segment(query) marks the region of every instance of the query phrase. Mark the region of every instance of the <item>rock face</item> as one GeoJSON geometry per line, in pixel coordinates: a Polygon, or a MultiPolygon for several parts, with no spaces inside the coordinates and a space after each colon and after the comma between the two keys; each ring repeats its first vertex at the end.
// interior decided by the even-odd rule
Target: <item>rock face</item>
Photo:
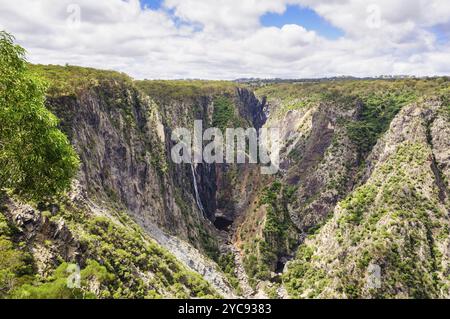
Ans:
{"type": "MultiPolygon", "coordinates": [[[[161,111],[164,124],[166,128],[166,140],[170,141],[173,130],[181,127],[192,129],[194,120],[202,120],[204,130],[214,126],[214,119],[219,107],[218,98],[226,98],[234,108],[226,127],[254,127],[258,129],[264,125],[267,119],[266,115],[267,109],[265,99],[258,100],[254,93],[244,88],[231,87],[214,91],[201,91],[185,97],[171,94],[170,84],[164,84],[158,94],[154,94],[153,82],[144,83],[141,85],[145,93],[152,94],[161,111]]],[[[258,168],[250,165],[204,164],[195,165],[194,169],[195,179],[205,216],[210,221],[220,230],[228,229],[248,204],[250,196],[255,188],[248,181],[249,175],[255,175],[258,168]]],[[[193,195],[195,193],[192,185],[193,181],[187,181],[179,178],[190,173],[191,168],[187,164],[182,172],[179,167],[169,166],[172,171],[171,177],[180,188],[190,187],[193,195]]],[[[166,142],[166,153],[169,154],[174,143],[166,142]]]]}
{"type": "MultiPolygon", "coordinates": [[[[55,266],[58,265],[58,257],[75,264],[85,264],[86,258],[86,249],[72,233],[66,225],[65,221],[61,218],[55,221],[50,219],[50,215],[45,216],[36,209],[29,205],[17,203],[6,197],[2,201],[6,208],[5,215],[19,230],[17,240],[25,242],[30,246],[35,260],[38,273],[45,275],[50,275],[55,266]],[[52,245],[46,245],[45,241],[51,241],[52,245]]],[[[54,206],[50,208],[55,212],[58,208],[54,206]]]]}
{"type": "Polygon", "coordinates": [[[155,227],[150,232],[152,237],[161,245],[170,251],[175,257],[189,268],[198,273],[216,289],[225,298],[236,298],[237,296],[221,271],[217,269],[217,264],[207,258],[200,252],[187,243],[175,237],[166,234],[157,228],[155,227]]]}
{"type": "MultiPolygon", "coordinates": [[[[171,136],[174,129],[180,127],[192,128],[194,120],[202,120],[205,128],[213,126],[217,96],[225,96],[236,108],[234,112],[244,127],[251,126],[261,127],[265,122],[264,105],[249,90],[233,88],[229,91],[210,94],[201,92],[190,97],[179,99],[166,94],[160,98],[156,95],[153,101],[132,85],[115,81],[101,81],[98,86],[79,92],[73,96],[56,96],[48,99],[49,108],[63,121],[61,125],[80,154],[82,166],[78,179],[82,188],[87,190],[88,196],[100,206],[113,203],[124,210],[155,239],[188,267],[200,274],[224,296],[234,296],[228,283],[221,273],[216,271],[217,264],[201,256],[197,249],[214,258],[218,253],[220,237],[218,231],[230,228],[240,210],[246,203],[241,189],[236,189],[231,180],[232,175],[244,180],[255,168],[205,164],[193,165],[174,165],[170,158],[171,150],[174,145],[171,136]]],[[[243,183],[249,194],[253,190],[243,183]]]]}
{"type": "MultiPolygon", "coordinates": [[[[61,126],[78,152],[82,165],[72,191],[53,203],[26,205],[11,196],[2,196],[0,208],[9,222],[19,229],[17,240],[24,242],[33,255],[38,274],[49,277],[61,261],[78,263],[83,267],[96,260],[117,277],[110,286],[96,285],[95,290],[99,297],[137,298],[152,297],[261,297],[336,298],[449,297],[449,207],[450,153],[448,103],[436,93],[448,90],[448,80],[413,84],[388,81],[267,85],[254,89],[233,83],[186,81],[133,81],[95,73],[91,84],[66,92],[53,83],[46,105],[61,119],[61,126]],[[242,164],[173,163],[170,152],[175,144],[171,134],[178,128],[193,130],[194,120],[201,120],[204,127],[281,128],[280,171],[274,175],[262,175],[258,165],[242,164]]],[[[70,74],[57,80],[72,85],[70,74]]]]}
{"type": "Polygon", "coordinates": [[[88,190],[90,195],[106,201],[115,201],[124,205],[133,217],[142,225],[155,224],[186,239],[190,236],[188,224],[190,221],[196,224],[201,223],[201,216],[190,215],[191,220],[187,220],[175,202],[177,187],[170,177],[164,145],[166,136],[161,134],[162,123],[156,105],[149,99],[144,97],[135,89],[124,84],[104,82],[97,87],[81,92],[78,96],[53,98],[49,100],[50,107],[65,123],[69,123],[66,129],[80,155],[82,167],[79,177],[80,184],[88,190]]]}
{"type": "MultiPolygon", "coordinates": [[[[348,106],[326,104],[324,103],[314,107],[305,113],[296,115],[295,122],[300,123],[296,130],[290,131],[290,140],[292,144],[286,154],[285,164],[286,174],[285,179],[287,184],[298,187],[296,194],[296,199],[290,206],[290,212],[292,219],[300,230],[305,231],[323,221],[336,204],[353,186],[355,173],[358,165],[358,154],[356,148],[349,139],[346,133],[346,129],[343,123],[355,120],[357,105],[354,105],[349,111],[348,106]]],[[[285,121],[281,120],[280,124],[285,121]]]]}
{"type": "Polygon", "coordinates": [[[332,218],[315,237],[308,239],[299,251],[297,260],[289,264],[286,280],[289,291],[294,297],[315,298],[448,298],[450,294],[448,277],[449,267],[449,210],[448,185],[442,182],[441,176],[449,173],[438,168],[446,168],[447,157],[434,154],[442,154],[441,143],[450,144],[449,135],[441,135],[449,129],[449,122],[442,117],[440,110],[444,108],[440,102],[431,100],[413,104],[403,109],[393,121],[388,132],[377,144],[368,160],[370,164],[366,172],[367,180],[336,207],[332,218]],[[440,141],[436,150],[433,141],[440,141]],[[440,131],[431,129],[440,125],[440,131]]]}
{"type": "Polygon", "coordinates": [[[309,231],[327,219],[337,203],[350,191],[356,182],[358,166],[358,153],[356,145],[349,139],[345,124],[356,119],[359,106],[356,102],[350,105],[328,102],[327,101],[314,103],[309,106],[283,111],[284,102],[276,99],[269,99],[266,109],[271,113],[265,127],[280,127],[282,143],[280,170],[278,176],[259,176],[252,182],[258,186],[252,191],[253,195],[250,205],[245,207],[242,219],[237,226],[235,240],[243,253],[247,270],[257,279],[268,280],[272,275],[269,273],[282,273],[286,262],[293,257],[298,246],[309,231]],[[273,192],[269,186],[278,181],[282,185],[280,191],[273,192]],[[269,193],[276,196],[276,200],[268,204],[263,200],[269,193]],[[273,223],[277,233],[272,232],[273,223]]]}

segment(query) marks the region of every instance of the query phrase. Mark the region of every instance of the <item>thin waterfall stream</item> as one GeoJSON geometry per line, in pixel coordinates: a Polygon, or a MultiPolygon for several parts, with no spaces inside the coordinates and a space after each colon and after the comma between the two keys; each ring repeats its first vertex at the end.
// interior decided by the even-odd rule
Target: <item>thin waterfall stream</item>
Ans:
{"type": "Polygon", "coordinates": [[[203,205],[202,205],[198,190],[196,174],[195,173],[194,165],[191,162],[191,169],[193,178],[193,182],[194,186],[196,203],[204,217],[206,217],[206,216],[203,205]]]}

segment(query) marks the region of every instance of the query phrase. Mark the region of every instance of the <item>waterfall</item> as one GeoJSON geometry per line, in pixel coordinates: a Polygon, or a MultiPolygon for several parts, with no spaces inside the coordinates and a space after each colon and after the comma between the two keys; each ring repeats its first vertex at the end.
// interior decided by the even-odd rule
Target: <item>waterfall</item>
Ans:
{"type": "Polygon", "coordinates": [[[197,183],[196,175],[194,170],[194,166],[191,162],[191,168],[193,179],[194,188],[195,192],[195,197],[197,205],[204,217],[206,217],[204,209],[202,204],[200,198],[198,190],[197,183]]]}

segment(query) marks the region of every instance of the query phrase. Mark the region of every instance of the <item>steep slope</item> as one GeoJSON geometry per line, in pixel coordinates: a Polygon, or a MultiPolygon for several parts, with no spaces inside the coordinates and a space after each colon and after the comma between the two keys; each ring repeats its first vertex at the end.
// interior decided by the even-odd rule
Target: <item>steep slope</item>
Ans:
{"type": "Polygon", "coordinates": [[[257,168],[203,164],[197,165],[174,165],[170,159],[170,153],[174,143],[171,139],[172,131],[178,127],[192,128],[194,119],[202,119],[206,128],[214,125],[259,126],[265,121],[263,110],[264,104],[259,102],[249,90],[237,88],[233,83],[209,82],[164,82],[152,81],[134,82],[124,74],[76,67],[32,66],[35,70],[50,83],[47,105],[61,120],[61,125],[80,155],[82,165],[78,180],[81,188],[87,192],[87,198],[100,208],[108,210],[112,206],[132,217],[150,236],[176,256],[188,267],[204,276],[224,296],[233,296],[228,280],[238,289],[234,269],[227,268],[228,263],[219,257],[221,252],[229,255],[230,251],[226,244],[226,235],[220,234],[220,228],[227,228],[235,219],[239,205],[245,205],[245,201],[233,181],[244,178],[257,168]],[[227,280],[219,269],[227,270],[227,280]]]}
{"type": "MultiPolygon", "coordinates": [[[[267,99],[268,120],[266,126],[280,127],[282,132],[281,169],[278,175],[265,179],[256,193],[252,206],[243,214],[243,218],[237,227],[235,241],[240,248],[243,261],[254,285],[261,281],[266,281],[267,291],[274,296],[280,280],[278,274],[283,273],[285,263],[293,257],[298,246],[309,235],[313,235],[332,216],[337,203],[345,198],[366,179],[365,168],[377,162],[368,159],[373,147],[389,127],[392,120],[403,107],[425,95],[448,95],[448,82],[444,79],[425,80],[373,81],[349,81],[266,85],[256,90],[258,97],[267,99]]],[[[444,158],[448,152],[441,137],[438,142],[441,146],[440,157],[444,158]]]]}
{"type": "Polygon", "coordinates": [[[296,260],[290,264],[284,279],[290,294],[295,297],[317,298],[448,298],[450,293],[448,273],[449,269],[448,251],[449,243],[449,183],[443,181],[442,176],[448,175],[449,120],[443,114],[446,107],[440,100],[428,100],[412,104],[402,110],[392,123],[388,132],[378,143],[368,159],[367,180],[336,207],[332,217],[315,236],[309,237],[299,250],[296,260]]]}
{"type": "MultiPolygon", "coordinates": [[[[173,178],[181,185],[189,185],[179,177],[186,176],[192,176],[198,193],[200,210],[215,227],[213,231],[214,240],[206,248],[206,253],[217,262],[237,291],[248,297],[254,294],[253,290],[245,288],[246,275],[239,263],[240,259],[235,257],[236,251],[232,238],[234,231],[246,209],[250,206],[257,194],[263,180],[258,166],[247,164],[203,164],[183,166],[170,165],[170,169],[174,171],[173,178]]],[[[203,128],[216,127],[223,129],[237,127],[245,128],[252,127],[259,128],[266,122],[266,104],[264,99],[259,100],[247,87],[238,87],[232,82],[184,81],[141,81],[136,84],[143,92],[151,96],[159,106],[168,139],[175,128],[184,127],[192,130],[194,120],[202,120],[203,128]]],[[[168,143],[166,150],[168,154],[173,144],[168,143]]]]}
{"type": "MultiPolygon", "coordinates": [[[[204,130],[211,127],[219,127],[223,132],[226,128],[237,127],[245,128],[252,127],[259,128],[266,122],[265,109],[265,101],[259,101],[252,92],[245,88],[240,88],[230,82],[160,81],[142,81],[137,83],[138,87],[156,101],[160,108],[164,124],[167,130],[166,137],[169,141],[172,131],[176,128],[184,127],[192,130],[195,120],[202,120],[204,130]]],[[[252,193],[253,188],[249,188],[248,178],[256,172],[257,168],[249,165],[221,164],[210,165],[203,163],[195,166],[194,171],[196,178],[199,195],[206,217],[220,229],[225,231],[233,222],[239,213],[248,202],[247,196],[252,193]],[[239,185],[247,187],[244,191],[239,185]]],[[[179,167],[171,167],[175,172],[172,177],[177,180],[181,174],[179,167]]],[[[169,155],[173,144],[168,143],[166,151],[169,155]]],[[[177,181],[182,185],[182,181],[177,181]]]]}
{"type": "Polygon", "coordinates": [[[1,192],[0,250],[4,272],[0,273],[14,287],[0,288],[0,293],[19,297],[48,296],[117,298],[200,297],[236,296],[285,298],[289,296],[302,298],[321,297],[355,298],[362,297],[447,297],[448,291],[449,139],[448,78],[386,81],[338,81],[263,85],[253,88],[248,84],[212,81],[135,81],[124,74],[69,66],[30,66],[49,82],[47,106],[61,121],[60,125],[80,155],[81,167],[70,193],[41,203],[24,203],[9,192],[1,192]],[[262,175],[257,164],[173,164],[170,155],[175,142],[171,140],[172,132],[181,126],[193,130],[194,120],[202,120],[204,129],[211,127],[280,127],[282,136],[281,167],[276,175],[262,175]],[[81,289],[67,291],[65,285],[70,262],[81,266],[81,289]],[[381,287],[372,288],[373,272],[381,269],[381,287]]]}
{"type": "MultiPolygon", "coordinates": [[[[183,251],[182,246],[169,234],[174,234],[200,248],[202,252],[209,250],[218,251],[217,243],[211,233],[214,227],[199,211],[193,196],[192,175],[169,171],[168,159],[165,150],[166,137],[155,103],[137,90],[129,78],[117,73],[74,67],[34,66],[35,70],[47,79],[50,84],[47,106],[61,119],[61,126],[71,140],[80,156],[82,164],[78,179],[80,192],[86,192],[85,198],[90,204],[83,206],[79,213],[87,213],[84,219],[80,216],[78,228],[91,228],[89,221],[91,215],[106,215],[105,226],[109,230],[110,216],[120,212],[125,216],[129,216],[142,227],[146,234],[173,251],[185,265],[176,267],[186,267],[204,275],[224,296],[234,296],[224,276],[217,268],[217,266],[193,247],[184,246],[190,250],[183,251]],[[177,185],[173,178],[174,174],[182,178],[182,183],[177,185]],[[94,212],[89,213],[91,205],[95,206],[94,212]]],[[[112,253],[121,252],[126,242],[117,237],[110,247],[112,253]]],[[[135,281],[145,281],[147,268],[142,271],[131,272],[135,281]]],[[[134,297],[138,289],[141,294],[152,289],[148,285],[141,290],[134,287],[127,290],[134,297]]],[[[181,277],[166,282],[166,285],[180,284],[183,288],[185,280],[181,277]]],[[[134,236],[134,227],[127,224],[124,228],[124,234],[134,236]]],[[[9,220],[13,227],[18,225],[13,217],[16,210],[12,207],[9,220]]],[[[30,218],[40,220],[39,213],[35,210],[30,218]]],[[[105,261],[97,255],[95,259],[104,265],[105,261]]],[[[176,296],[169,293],[163,291],[162,296],[176,296]]],[[[71,205],[71,200],[65,200],[63,205],[71,205]]],[[[116,274],[118,269],[106,268],[116,274]]],[[[89,253],[84,251],[79,254],[85,256],[89,253]]],[[[55,264],[49,264],[50,268],[54,268],[55,264]]],[[[77,215],[72,209],[71,214],[77,215]]],[[[33,242],[26,245],[33,246],[33,242]]]]}
{"type": "Polygon", "coordinates": [[[100,207],[90,201],[79,186],[74,186],[74,192],[51,204],[41,204],[37,208],[9,198],[2,194],[1,205],[2,229],[0,234],[4,245],[7,241],[11,244],[1,246],[2,260],[9,266],[2,270],[2,275],[9,275],[8,287],[2,287],[2,296],[17,298],[161,298],[218,297],[216,290],[198,274],[190,270],[166,250],[160,246],[122,211],[116,208],[100,207]],[[68,287],[67,282],[77,277],[76,266],[81,268],[80,286],[68,287]]]}

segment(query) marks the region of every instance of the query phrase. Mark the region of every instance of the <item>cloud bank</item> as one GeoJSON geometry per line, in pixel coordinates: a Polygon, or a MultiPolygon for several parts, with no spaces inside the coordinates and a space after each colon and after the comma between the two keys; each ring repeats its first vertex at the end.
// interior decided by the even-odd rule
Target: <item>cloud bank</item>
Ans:
{"type": "Polygon", "coordinates": [[[0,28],[14,34],[18,42],[28,50],[30,62],[49,64],[70,64],[122,71],[136,78],[163,79],[185,78],[230,79],[249,77],[270,78],[274,77],[289,78],[319,77],[344,75],[375,76],[384,74],[427,75],[450,75],[450,2],[446,0],[196,0],[165,0],[159,9],[152,9],[137,0],[35,0],[0,0],[0,28]],[[280,28],[263,26],[260,21],[262,16],[267,13],[283,14],[288,6],[294,5],[309,8],[335,27],[341,29],[345,35],[337,39],[328,39],[315,31],[304,29],[300,21],[296,24],[287,24],[280,28]]]}

